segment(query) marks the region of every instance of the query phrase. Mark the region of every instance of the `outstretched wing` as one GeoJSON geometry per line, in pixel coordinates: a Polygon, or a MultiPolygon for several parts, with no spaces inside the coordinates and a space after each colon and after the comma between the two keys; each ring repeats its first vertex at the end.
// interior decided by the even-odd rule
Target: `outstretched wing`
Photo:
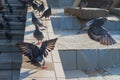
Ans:
{"type": "Polygon", "coordinates": [[[93,27],[88,30],[88,35],[91,39],[99,42],[104,45],[111,45],[116,43],[116,42],[109,33],[106,29],[103,28],[105,27],[93,27]]]}
{"type": "Polygon", "coordinates": [[[16,43],[16,45],[22,53],[24,55],[28,57],[31,61],[35,61],[36,59],[37,54],[40,52],[38,47],[30,43],[26,43],[25,42],[21,43],[16,43]]]}
{"type": "Polygon", "coordinates": [[[43,42],[40,48],[40,54],[41,52],[43,56],[46,57],[47,57],[48,53],[49,52],[50,52],[54,49],[55,45],[56,42],[58,38],[53,39],[49,40],[43,42]]]}

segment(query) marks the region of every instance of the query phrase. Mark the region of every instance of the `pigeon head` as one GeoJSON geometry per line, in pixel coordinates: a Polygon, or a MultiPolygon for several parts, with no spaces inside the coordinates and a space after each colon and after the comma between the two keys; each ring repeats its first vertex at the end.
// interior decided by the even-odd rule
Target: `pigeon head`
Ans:
{"type": "Polygon", "coordinates": [[[96,18],[89,21],[85,24],[82,26],[82,30],[87,31],[91,26],[92,25],[94,24],[94,26],[97,25],[99,26],[100,24],[102,27],[103,23],[105,23],[108,19],[105,17],[98,17],[100,18],[96,18]]]}
{"type": "Polygon", "coordinates": [[[94,21],[95,20],[91,20],[86,23],[87,24],[82,25],[82,30],[87,31],[90,27],[90,26],[94,21]]]}

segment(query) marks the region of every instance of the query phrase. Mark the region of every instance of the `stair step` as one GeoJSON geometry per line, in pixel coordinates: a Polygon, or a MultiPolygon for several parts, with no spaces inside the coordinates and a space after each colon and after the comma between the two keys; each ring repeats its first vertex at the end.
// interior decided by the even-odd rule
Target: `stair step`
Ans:
{"type": "Polygon", "coordinates": [[[18,57],[19,56],[23,55],[21,53],[18,53],[16,52],[16,53],[2,53],[0,54],[0,58],[1,60],[0,60],[0,65],[1,63],[20,63],[21,62],[21,57],[18,57]],[[14,56],[17,56],[17,57],[14,57],[14,56]],[[13,57],[14,57],[14,58],[13,57]]]}
{"type": "MultiPolygon", "coordinates": [[[[10,4],[10,7],[11,5],[13,9],[21,9],[19,10],[25,9],[23,5],[21,4],[10,4]]],[[[4,5],[4,9],[8,8],[8,4],[4,4],[3,7],[4,5]]]]}
{"type": "Polygon", "coordinates": [[[14,30],[24,30],[25,27],[23,26],[11,26],[11,29],[14,30]]]}
{"type": "MultiPolygon", "coordinates": [[[[24,31],[22,30],[11,30],[12,35],[13,34],[20,35],[24,35],[24,31]]],[[[2,36],[5,32],[5,30],[1,30],[3,31],[0,30],[0,34],[2,36]]]]}
{"type": "MultiPolygon", "coordinates": [[[[9,4],[13,7],[22,7],[24,5],[20,4],[16,3],[18,4],[9,4]]],[[[8,6],[8,4],[4,4],[3,6],[8,6]]]]}
{"type": "Polygon", "coordinates": [[[4,12],[4,14],[7,14],[12,15],[10,14],[15,15],[20,15],[24,13],[20,10],[13,10],[13,13],[10,13],[9,10],[4,9],[0,11],[0,14],[4,12]]]}
{"type": "MultiPolygon", "coordinates": [[[[12,38],[12,40],[23,40],[23,36],[21,35],[22,36],[14,35],[12,38]]],[[[0,37],[0,40],[6,40],[5,36],[1,36],[3,37],[0,37]]],[[[7,41],[8,41],[8,40],[7,39],[7,41]]]]}
{"type": "Polygon", "coordinates": [[[15,22],[11,21],[13,22],[9,22],[11,26],[24,26],[24,23],[22,22],[15,22]]]}

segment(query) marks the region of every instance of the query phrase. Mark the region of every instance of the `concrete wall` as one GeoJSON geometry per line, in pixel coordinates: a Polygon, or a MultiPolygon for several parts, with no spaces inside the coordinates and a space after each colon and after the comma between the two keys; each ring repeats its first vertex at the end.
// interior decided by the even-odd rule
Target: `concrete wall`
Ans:
{"type": "Polygon", "coordinates": [[[59,52],[60,56],[63,66],[64,70],[74,70],[78,69],[76,70],[83,69],[81,70],[86,69],[98,69],[111,67],[115,67],[120,65],[120,50],[118,49],[107,49],[101,50],[103,49],[99,50],[101,49],[83,49],[81,50],[60,50],[59,52]]]}

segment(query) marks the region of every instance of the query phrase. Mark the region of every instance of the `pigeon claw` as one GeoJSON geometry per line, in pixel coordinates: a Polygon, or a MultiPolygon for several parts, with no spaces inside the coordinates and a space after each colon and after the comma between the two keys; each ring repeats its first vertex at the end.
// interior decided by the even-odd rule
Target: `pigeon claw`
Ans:
{"type": "Polygon", "coordinates": [[[42,66],[42,69],[47,69],[47,66],[42,66]]]}
{"type": "Polygon", "coordinates": [[[40,41],[38,41],[37,45],[39,45],[43,42],[40,41]]]}

